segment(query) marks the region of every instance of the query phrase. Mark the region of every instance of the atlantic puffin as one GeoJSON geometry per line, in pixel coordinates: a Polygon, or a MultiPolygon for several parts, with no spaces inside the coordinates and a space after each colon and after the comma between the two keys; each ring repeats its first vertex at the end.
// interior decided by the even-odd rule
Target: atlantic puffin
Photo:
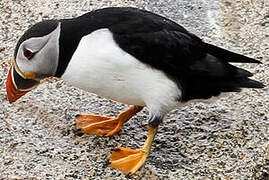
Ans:
{"type": "Polygon", "coordinates": [[[76,87],[103,97],[127,104],[132,105],[129,109],[115,117],[108,117],[84,114],[76,116],[76,126],[78,132],[108,137],[117,134],[125,122],[145,107],[149,110],[148,135],[143,147],[137,150],[123,147],[116,148],[112,153],[108,166],[118,169],[127,174],[136,172],[145,162],[148,156],[159,125],[169,111],[192,100],[206,100],[228,92],[238,92],[243,88],[261,88],[265,86],[260,82],[248,78],[254,74],[230,64],[231,63],[261,63],[256,60],[224,49],[205,42],[178,24],[166,18],[148,11],[129,7],[111,7],[92,11],[81,16],[72,19],[48,20],[37,23],[25,32],[19,40],[15,49],[14,58],[7,77],[6,87],[8,99],[11,104],[28,92],[37,87],[41,80],[48,77],[57,77],[76,87]]]}

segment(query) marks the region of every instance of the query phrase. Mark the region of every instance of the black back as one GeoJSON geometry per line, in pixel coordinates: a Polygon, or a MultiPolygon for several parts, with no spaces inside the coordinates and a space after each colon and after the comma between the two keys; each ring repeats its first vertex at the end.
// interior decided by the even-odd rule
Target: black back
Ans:
{"type": "MultiPolygon", "coordinates": [[[[110,8],[106,8],[93,11],[76,18],[72,19],[64,19],[59,21],[63,24],[62,25],[60,41],[60,63],[57,70],[56,76],[59,77],[63,74],[68,64],[82,37],[96,30],[103,28],[107,28],[113,32],[115,39],[117,35],[131,34],[144,33],[149,33],[166,30],[176,30],[181,32],[188,33],[183,27],[166,18],[160,16],[147,11],[142,10],[135,8],[129,8],[127,7],[123,8],[115,7],[110,8]]],[[[143,61],[142,59],[139,60],[143,61]]]]}

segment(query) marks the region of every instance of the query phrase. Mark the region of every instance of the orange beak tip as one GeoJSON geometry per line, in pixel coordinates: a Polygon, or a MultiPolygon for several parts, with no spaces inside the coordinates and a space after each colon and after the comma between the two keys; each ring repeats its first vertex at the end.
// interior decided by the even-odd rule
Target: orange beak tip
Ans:
{"type": "Polygon", "coordinates": [[[6,87],[7,97],[10,104],[14,102],[20,98],[22,96],[28,92],[30,91],[21,91],[15,87],[14,83],[12,79],[13,79],[13,70],[12,72],[13,67],[11,66],[9,70],[9,71],[6,83],[6,87]]]}

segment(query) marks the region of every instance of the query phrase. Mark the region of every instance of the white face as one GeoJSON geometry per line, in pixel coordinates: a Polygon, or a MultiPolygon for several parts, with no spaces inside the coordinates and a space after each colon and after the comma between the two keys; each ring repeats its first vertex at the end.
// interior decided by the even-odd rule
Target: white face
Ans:
{"type": "Polygon", "coordinates": [[[15,62],[17,64],[17,68],[23,73],[32,72],[36,74],[36,78],[42,78],[51,76],[55,75],[57,69],[59,56],[59,47],[60,27],[60,23],[59,23],[56,29],[49,34],[45,36],[41,37],[35,37],[25,40],[19,47],[15,62]]]}

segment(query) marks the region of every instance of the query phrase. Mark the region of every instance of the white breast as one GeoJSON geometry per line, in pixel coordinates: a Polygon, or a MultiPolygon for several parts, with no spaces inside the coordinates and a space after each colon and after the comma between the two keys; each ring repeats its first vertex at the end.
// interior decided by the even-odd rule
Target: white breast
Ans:
{"type": "Polygon", "coordinates": [[[136,58],[122,50],[116,43],[111,32],[107,29],[100,29],[82,38],[65,72],[62,77],[64,80],[73,85],[82,89],[113,100],[127,104],[131,104],[145,106],[155,109],[161,108],[157,106],[165,106],[163,108],[170,110],[175,106],[176,100],[180,97],[181,93],[176,84],[171,80],[162,72],[140,62],[136,58]]]}

